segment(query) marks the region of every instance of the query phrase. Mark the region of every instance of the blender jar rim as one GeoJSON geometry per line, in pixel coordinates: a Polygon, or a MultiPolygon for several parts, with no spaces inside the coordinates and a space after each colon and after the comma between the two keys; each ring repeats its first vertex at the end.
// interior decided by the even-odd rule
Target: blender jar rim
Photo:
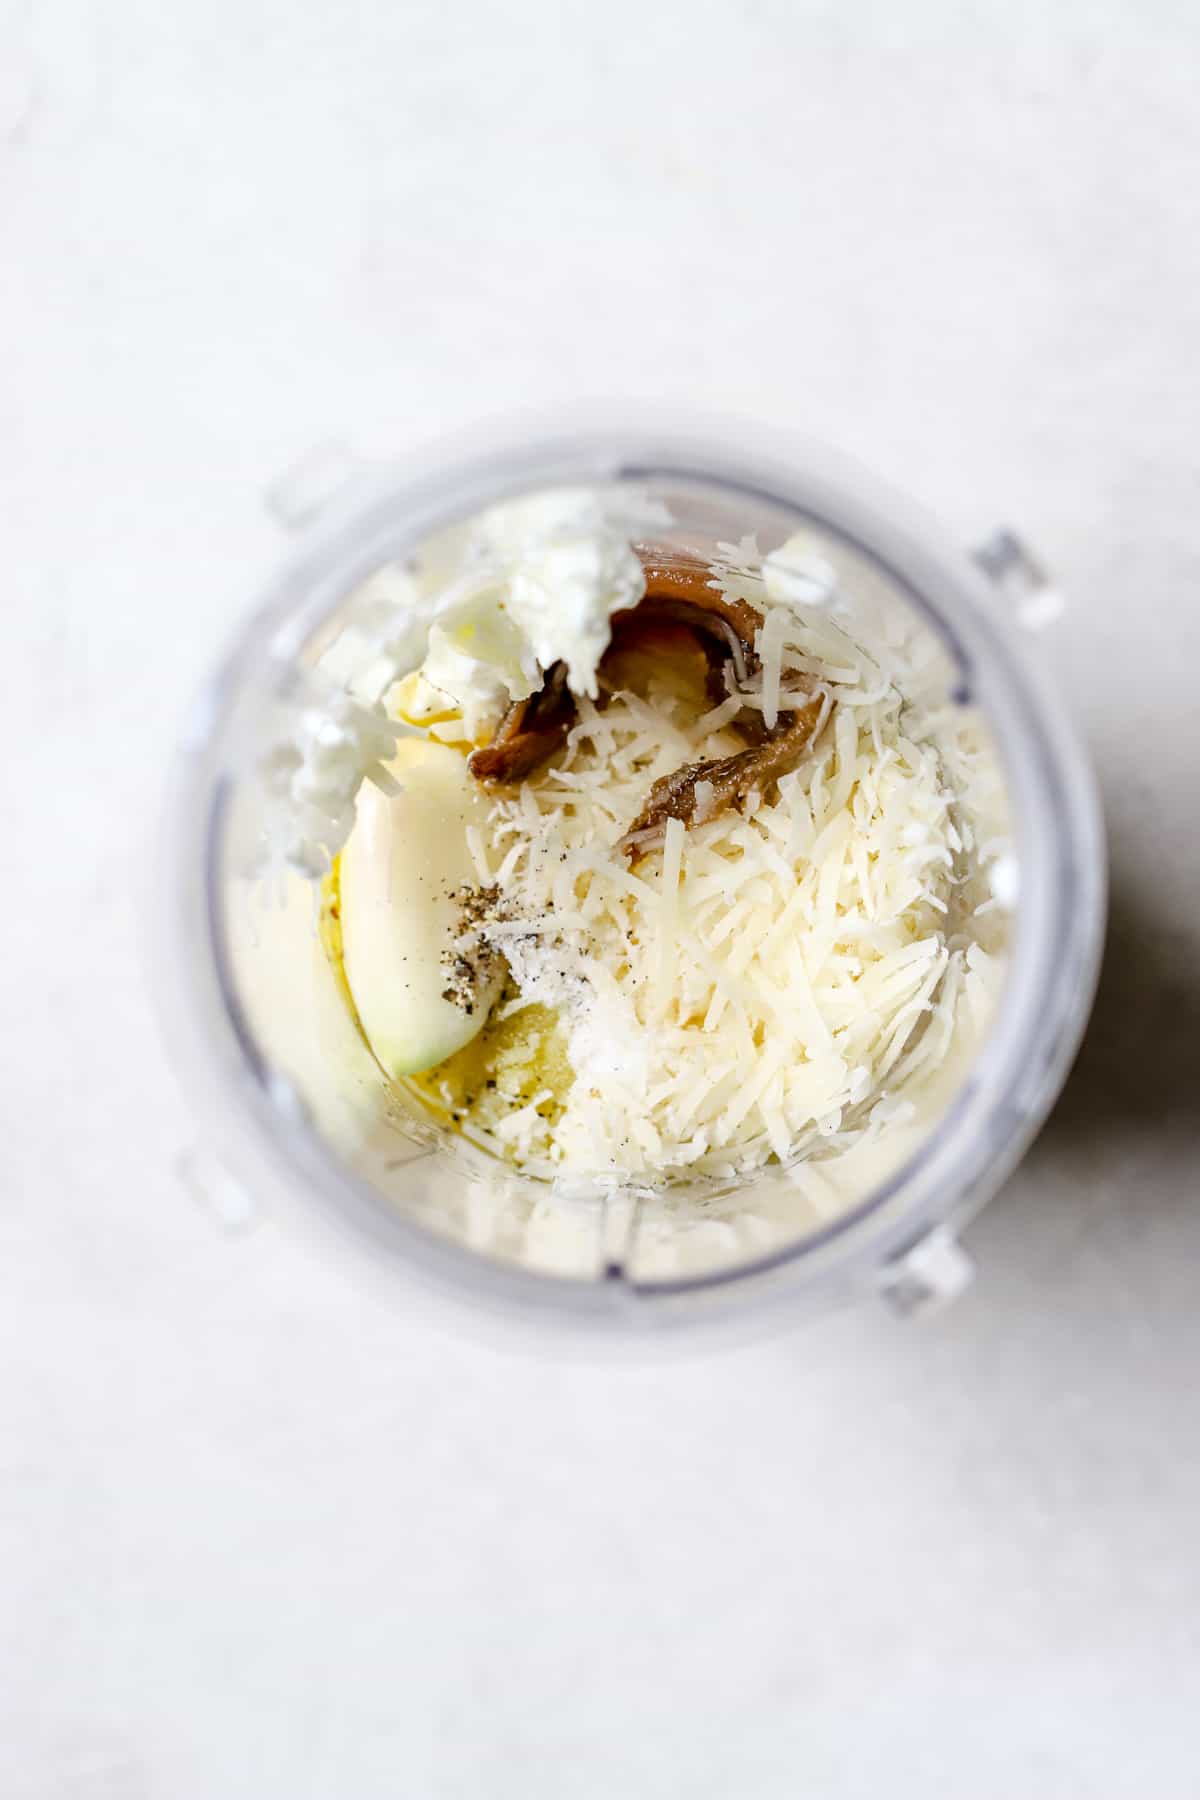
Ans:
{"type": "Polygon", "coordinates": [[[873,1281],[935,1229],[962,1222],[990,1197],[1037,1129],[1069,1066],[1087,1014],[1098,965],[1104,907],[1104,841],[1091,773],[1060,703],[996,621],[994,595],[971,561],[911,506],[826,449],[777,440],[770,455],[736,441],[726,424],[717,438],[659,425],[568,429],[552,436],[456,449],[378,470],[333,509],[336,515],[271,583],[193,711],[171,783],[165,844],[175,907],[172,930],[160,931],[157,988],[188,1092],[228,1141],[229,1162],[244,1179],[295,1192],[370,1244],[384,1244],[438,1284],[470,1295],[607,1322],[676,1315],[676,1302],[710,1296],[837,1286],[873,1281]],[[252,718],[256,699],[336,603],[368,574],[430,533],[507,497],[539,488],[613,481],[695,484],[751,497],[832,531],[880,569],[934,629],[958,667],[965,696],[983,703],[1012,791],[1021,875],[1015,938],[997,1014],[974,1067],[926,1142],[865,1199],[800,1239],[736,1265],[676,1279],[639,1280],[618,1268],[599,1280],[530,1269],[479,1254],[404,1217],[340,1161],[308,1124],[298,1098],[262,1055],[241,1009],[226,955],[219,888],[221,829],[231,790],[225,754],[252,718]]]}

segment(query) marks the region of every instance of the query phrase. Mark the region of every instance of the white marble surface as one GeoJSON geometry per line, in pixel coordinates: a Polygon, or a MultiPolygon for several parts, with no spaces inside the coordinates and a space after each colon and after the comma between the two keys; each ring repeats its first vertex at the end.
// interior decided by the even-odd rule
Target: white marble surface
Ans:
{"type": "Polygon", "coordinates": [[[0,551],[5,577],[0,1217],[0,1793],[11,1800],[407,1800],[928,1795],[1181,1800],[1200,1791],[1200,1509],[1197,810],[1200,541],[1197,350],[1200,18],[1190,3],[536,5],[0,0],[0,551]],[[277,549],[259,500],[266,479],[331,432],[381,450],[516,407],[584,395],[681,401],[799,425],[861,454],[967,534],[1011,518],[1045,551],[1074,601],[1043,641],[1095,745],[1113,837],[1116,930],[1095,1028],[1064,1102],[1025,1167],[970,1236],[982,1274],[959,1308],[920,1328],[867,1313],[669,1362],[568,1360],[558,1345],[501,1344],[370,1294],[276,1228],[224,1237],[182,1191],[175,1168],[191,1130],[151,1029],[135,907],[161,760],[187,694],[277,549]]]}

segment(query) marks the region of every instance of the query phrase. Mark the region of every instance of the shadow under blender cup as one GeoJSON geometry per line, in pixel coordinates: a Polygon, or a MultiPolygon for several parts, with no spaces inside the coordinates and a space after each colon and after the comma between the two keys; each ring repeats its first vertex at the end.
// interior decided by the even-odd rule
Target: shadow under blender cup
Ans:
{"type": "MultiPolygon", "coordinates": [[[[567,432],[509,443],[473,445],[355,481],[271,588],[203,698],[176,766],[168,812],[167,864],[172,885],[159,967],[168,1024],[187,1088],[241,1182],[366,1247],[374,1263],[415,1274],[470,1302],[619,1332],[761,1310],[773,1299],[793,1308],[857,1290],[880,1289],[905,1308],[957,1290],[967,1268],[954,1246],[954,1230],[993,1193],[1043,1119],[1070,1064],[1090,1003],[1103,925],[1104,865],[1100,820],[1088,770],[1058,700],[1020,654],[1011,624],[979,569],[912,510],[820,451],[657,428],[567,432]],[[911,1153],[831,1218],[805,1212],[764,1247],[741,1240],[735,1223],[685,1268],[649,1252],[657,1201],[636,1183],[606,1200],[562,1194],[495,1167],[483,1177],[434,1144],[428,1123],[360,1060],[336,1097],[323,1092],[329,1035],[346,1032],[345,1008],[333,990],[282,1020],[279,995],[300,985],[298,964],[271,986],[254,973],[279,924],[269,911],[251,912],[243,852],[256,836],[254,769],[264,750],[264,721],[333,636],[350,598],[380,567],[422,556],[434,567],[448,533],[489,505],[541,489],[618,482],[658,495],[707,544],[757,530],[777,541],[799,525],[819,534],[863,594],[936,646],[949,698],[984,721],[1004,771],[1020,877],[1004,986],[993,1022],[963,1080],[911,1153]],[[569,1218],[577,1243],[569,1255],[554,1246],[547,1209],[569,1218]]],[[[730,1204],[729,1193],[692,1195],[692,1223],[730,1204]]],[[[312,950],[311,900],[303,919],[312,950]]]]}

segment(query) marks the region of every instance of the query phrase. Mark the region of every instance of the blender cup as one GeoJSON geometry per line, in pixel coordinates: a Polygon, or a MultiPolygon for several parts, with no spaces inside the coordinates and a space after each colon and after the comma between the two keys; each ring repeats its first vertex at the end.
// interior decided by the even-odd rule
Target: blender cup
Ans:
{"type": "Polygon", "coordinates": [[[227,1191],[304,1212],[399,1276],[418,1276],[470,1302],[622,1333],[875,1291],[905,1311],[953,1296],[971,1273],[955,1233],[1002,1183],[1045,1116],[1068,1070],[1091,1003],[1102,937],[1106,876],[1101,822],[1089,770],[1059,701],[1020,652],[1006,584],[1044,580],[1015,537],[1003,532],[974,557],[949,544],[919,515],[822,451],[687,429],[601,426],[464,449],[370,474],[333,456],[311,460],[274,494],[275,511],[305,531],[301,548],[260,602],[194,711],[173,773],[166,839],[167,894],[157,983],[184,1084],[219,1158],[227,1191]],[[419,1096],[385,1077],[360,1035],[316,928],[317,888],[301,877],[263,869],[256,858],[271,801],[261,775],[276,729],[312,671],[337,668],[381,572],[399,566],[435,586],[468,522],[493,503],[560,486],[630,486],[669,508],[675,542],[706,555],[753,532],[768,546],[802,529],[836,573],[846,630],[897,647],[922,700],[995,754],[994,805],[1004,864],[992,930],[1005,972],[995,1006],[965,1055],[948,1062],[922,1110],[904,1109],[861,1152],[830,1162],[818,1152],[739,1181],[599,1186],[584,1179],[534,1180],[438,1126],[419,1096]]]}

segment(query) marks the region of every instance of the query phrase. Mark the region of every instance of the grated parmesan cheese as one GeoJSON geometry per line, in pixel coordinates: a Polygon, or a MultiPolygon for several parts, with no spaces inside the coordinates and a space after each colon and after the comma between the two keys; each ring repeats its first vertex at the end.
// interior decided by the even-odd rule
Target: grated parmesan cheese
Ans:
{"type": "Polygon", "coordinates": [[[756,649],[762,664],[748,691],[718,706],[653,673],[598,706],[583,696],[564,754],[494,801],[486,829],[470,845],[481,886],[495,884],[500,897],[496,920],[479,928],[508,959],[515,990],[504,1017],[540,1008],[559,1022],[567,1051],[516,1111],[477,1079],[466,1097],[449,1067],[441,1073],[443,1103],[463,1110],[473,1134],[536,1175],[568,1168],[602,1178],[742,1177],[767,1163],[844,1149],[878,1132],[907,1092],[944,1064],[963,1015],[977,1020],[989,1002],[988,953],[972,920],[1005,880],[974,875],[972,825],[960,802],[983,757],[947,718],[917,715],[883,668],[824,612],[803,618],[794,603],[771,605],[746,542],[714,566],[720,585],[748,596],[765,614],[756,649]],[[695,824],[668,823],[664,842],[631,867],[615,848],[655,781],[687,762],[734,753],[743,743],[728,727],[742,704],[760,706],[767,726],[816,683],[825,699],[821,724],[804,764],[739,812],[707,816],[712,786],[699,783],[695,824]]]}

